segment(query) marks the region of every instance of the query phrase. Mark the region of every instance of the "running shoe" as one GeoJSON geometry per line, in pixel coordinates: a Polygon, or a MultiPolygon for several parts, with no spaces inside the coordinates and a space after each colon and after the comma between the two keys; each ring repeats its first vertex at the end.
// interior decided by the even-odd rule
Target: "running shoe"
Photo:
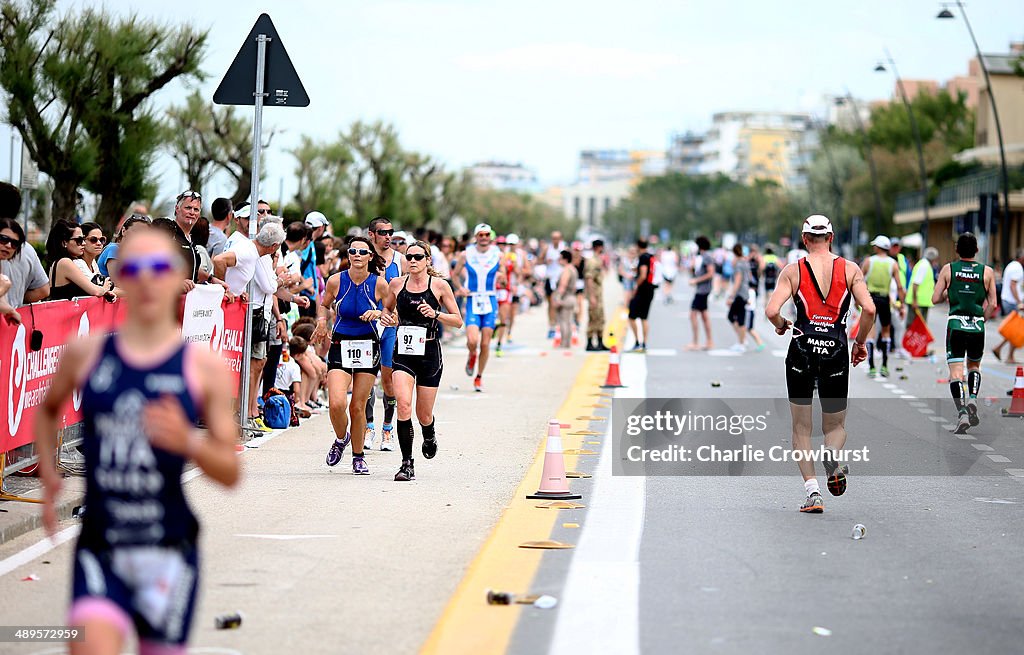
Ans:
{"type": "Polygon", "coordinates": [[[761,352],[766,349],[766,344],[762,343],[758,345],[757,345],[755,349],[756,352],[761,352]]]}
{"type": "Polygon", "coordinates": [[[840,466],[833,458],[832,453],[828,453],[823,462],[827,477],[827,487],[831,494],[835,496],[840,496],[845,493],[847,486],[847,480],[846,475],[849,471],[848,466],[844,465],[840,466]]]}
{"type": "Polygon", "coordinates": [[[976,404],[973,400],[968,403],[966,407],[968,415],[969,422],[971,427],[975,427],[979,425],[980,421],[978,413],[978,409],[976,404]]]}
{"type": "Polygon", "coordinates": [[[880,373],[881,377],[888,378],[889,376],[889,370],[887,366],[883,365],[880,370],[880,373]]]}
{"type": "Polygon", "coordinates": [[[966,433],[971,424],[968,414],[965,412],[959,414],[958,423],[954,431],[954,435],[955,434],[961,435],[966,433]]]}
{"type": "Polygon", "coordinates": [[[547,339],[550,340],[555,338],[555,333],[556,333],[554,329],[549,329],[547,336],[547,339]]]}
{"type": "Polygon", "coordinates": [[[481,376],[477,376],[474,380],[474,390],[477,392],[482,392],[482,380],[481,376]]]}
{"type": "Polygon", "coordinates": [[[266,425],[261,416],[257,416],[252,419],[253,424],[256,428],[262,432],[268,433],[274,431],[270,427],[266,425]]]}
{"type": "Polygon", "coordinates": [[[495,350],[496,356],[496,357],[501,358],[503,357],[502,344],[499,342],[496,346],[495,350]]]}
{"type": "Polygon", "coordinates": [[[345,438],[342,442],[336,439],[333,442],[326,459],[327,465],[332,467],[337,465],[341,460],[345,449],[350,442],[351,439],[349,434],[346,434],[345,438]]]}
{"type": "Polygon", "coordinates": [[[876,368],[874,367],[870,367],[868,371],[868,377],[873,378],[877,377],[878,372],[876,368]]]}
{"type": "Polygon", "coordinates": [[[413,460],[403,460],[399,470],[396,474],[394,480],[399,482],[404,481],[411,481],[415,479],[415,475],[413,463],[413,460]]]}
{"type": "Polygon", "coordinates": [[[423,456],[427,459],[431,459],[436,455],[438,447],[436,436],[430,439],[424,438],[421,448],[423,456]]]}
{"type": "Polygon", "coordinates": [[[644,353],[645,349],[643,345],[638,343],[628,352],[635,353],[644,353]]]}
{"type": "Polygon", "coordinates": [[[730,351],[740,353],[746,353],[746,347],[742,344],[737,343],[730,346],[730,351]]]}
{"type": "Polygon", "coordinates": [[[466,375],[472,377],[474,373],[477,359],[477,354],[474,352],[469,355],[466,366],[466,375]]]}
{"type": "Polygon", "coordinates": [[[382,451],[392,451],[394,447],[393,434],[393,426],[386,424],[382,425],[382,431],[380,449],[382,451]]]}
{"type": "Polygon", "coordinates": [[[352,470],[354,475],[369,475],[370,471],[368,466],[365,462],[363,456],[354,456],[352,462],[352,470]]]}
{"type": "Polygon", "coordinates": [[[817,492],[809,494],[800,508],[800,512],[805,513],[823,513],[823,503],[821,495],[817,492]]]}
{"type": "Polygon", "coordinates": [[[375,428],[373,423],[367,423],[364,439],[364,450],[369,449],[373,450],[375,439],[375,428]]]}

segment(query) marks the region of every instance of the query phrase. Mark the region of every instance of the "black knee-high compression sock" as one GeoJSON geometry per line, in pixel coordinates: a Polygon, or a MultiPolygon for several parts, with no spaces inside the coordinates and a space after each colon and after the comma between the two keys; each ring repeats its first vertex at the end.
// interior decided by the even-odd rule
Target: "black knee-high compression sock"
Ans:
{"type": "Polygon", "coordinates": [[[366,402],[365,412],[367,425],[371,427],[374,422],[374,413],[375,389],[371,388],[369,395],[366,402]]]}
{"type": "Polygon", "coordinates": [[[403,460],[410,460],[412,457],[414,434],[413,424],[411,419],[405,420],[399,419],[397,423],[398,431],[398,439],[403,460]]]}
{"type": "Polygon", "coordinates": [[[869,368],[875,368],[874,354],[875,350],[875,343],[873,339],[869,339],[866,343],[867,347],[869,368]]]}
{"type": "Polygon", "coordinates": [[[882,366],[887,368],[888,360],[888,353],[891,347],[891,339],[888,338],[884,338],[880,340],[881,353],[882,357],[882,366]]]}
{"type": "Polygon", "coordinates": [[[435,439],[435,423],[433,419],[430,424],[424,424],[420,423],[423,437],[426,440],[431,440],[435,439]]]}
{"type": "Polygon", "coordinates": [[[396,398],[393,396],[384,395],[384,425],[388,426],[392,424],[396,409],[396,398]]]}
{"type": "Polygon", "coordinates": [[[950,388],[951,394],[958,412],[959,413],[963,413],[965,409],[964,385],[963,381],[957,380],[952,380],[950,383],[950,388]]]}
{"type": "Polygon", "coordinates": [[[980,390],[981,380],[981,372],[977,370],[968,371],[967,383],[968,381],[968,391],[970,399],[976,399],[980,390]]]}

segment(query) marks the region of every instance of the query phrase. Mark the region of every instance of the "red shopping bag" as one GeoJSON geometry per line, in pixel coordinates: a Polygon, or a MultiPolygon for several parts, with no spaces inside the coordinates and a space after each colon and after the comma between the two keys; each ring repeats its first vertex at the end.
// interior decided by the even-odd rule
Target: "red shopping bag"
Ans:
{"type": "Polygon", "coordinates": [[[914,320],[906,330],[902,342],[903,348],[913,357],[924,357],[927,352],[927,348],[930,343],[934,341],[934,338],[921,316],[920,312],[917,312],[914,320]]]}

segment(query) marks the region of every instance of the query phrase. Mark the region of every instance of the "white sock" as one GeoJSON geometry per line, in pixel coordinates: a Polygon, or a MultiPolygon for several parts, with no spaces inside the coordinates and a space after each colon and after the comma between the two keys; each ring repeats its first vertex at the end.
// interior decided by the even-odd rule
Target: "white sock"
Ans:
{"type": "Polygon", "coordinates": [[[805,480],[804,485],[806,494],[809,496],[813,493],[820,493],[819,485],[815,477],[809,480],[805,480]]]}

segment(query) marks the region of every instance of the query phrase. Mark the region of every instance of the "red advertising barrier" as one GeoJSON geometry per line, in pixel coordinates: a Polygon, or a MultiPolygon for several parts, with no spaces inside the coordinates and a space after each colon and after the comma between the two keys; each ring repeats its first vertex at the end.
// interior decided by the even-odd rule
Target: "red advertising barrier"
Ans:
{"type": "MultiPolygon", "coordinates": [[[[12,326],[0,321],[0,436],[0,452],[6,452],[32,442],[35,411],[42,402],[54,376],[62,352],[71,340],[82,336],[113,333],[124,318],[124,303],[110,303],[98,298],[83,298],[75,300],[39,303],[18,309],[22,319],[21,326],[12,326]],[[37,329],[42,335],[41,347],[34,351],[31,346],[33,333],[37,329]]],[[[209,337],[189,340],[209,342],[211,348],[220,352],[237,382],[241,366],[245,311],[245,304],[237,303],[222,303],[207,317],[209,337]]],[[[81,398],[77,391],[64,410],[61,427],[73,425],[81,419],[81,398]]]]}

